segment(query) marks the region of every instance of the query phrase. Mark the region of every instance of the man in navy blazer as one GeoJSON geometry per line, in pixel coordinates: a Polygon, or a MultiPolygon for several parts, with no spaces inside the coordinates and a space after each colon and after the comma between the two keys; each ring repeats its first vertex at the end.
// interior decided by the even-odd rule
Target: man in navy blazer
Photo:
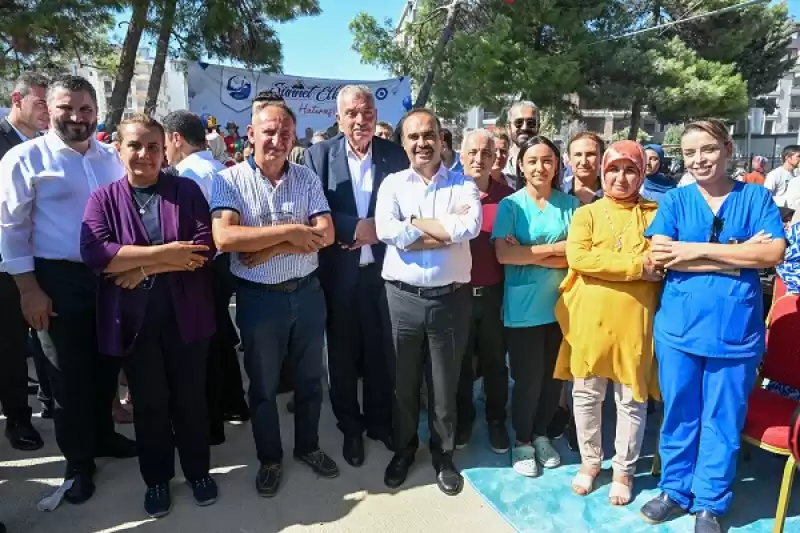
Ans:
{"type": "Polygon", "coordinates": [[[337,122],[342,133],[331,139],[314,145],[306,151],[305,162],[321,179],[332,214],[337,242],[319,253],[319,273],[326,299],[329,383],[332,407],[344,436],[343,456],[351,466],[362,466],[364,459],[363,432],[370,438],[381,441],[391,450],[391,413],[392,387],[388,363],[391,352],[391,330],[381,274],[385,245],[378,240],[374,221],[377,192],[385,176],[408,168],[408,159],[401,146],[374,136],[377,114],[374,97],[367,87],[350,85],[342,88],[337,97],[337,122]],[[358,381],[360,370],[363,374],[363,413],[358,400],[358,381]]]}

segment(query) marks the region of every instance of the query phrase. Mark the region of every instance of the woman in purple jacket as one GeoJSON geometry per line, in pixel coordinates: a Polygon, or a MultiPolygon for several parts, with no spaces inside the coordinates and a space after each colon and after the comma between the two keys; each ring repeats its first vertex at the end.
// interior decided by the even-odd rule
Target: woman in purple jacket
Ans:
{"type": "Polygon", "coordinates": [[[198,185],[192,180],[164,173],[161,169],[165,139],[163,127],[151,117],[137,116],[121,122],[119,129],[120,155],[128,177],[93,192],[86,209],[81,234],[81,251],[84,262],[103,278],[98,293],[97,332],[101,352],[121,357],[136,411],[134,420],[141,472],[147,487],[144,504],[146,514],[157,519],[171,510],[169,483],[174,476],[174,451],[177,447],[183,471],[198,505],[209,505],[217,499],[217,486],[209,474],[208,428],[205,392],[208,342],[215,329],[210,273],[207,263],[214,253],[208,205],[198,185]]]}

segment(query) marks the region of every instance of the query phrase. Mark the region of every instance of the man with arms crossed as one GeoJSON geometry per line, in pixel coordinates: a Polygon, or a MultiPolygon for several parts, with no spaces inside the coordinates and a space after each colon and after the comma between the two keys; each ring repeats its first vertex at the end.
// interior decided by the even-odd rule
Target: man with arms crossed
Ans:
{"type": "Polygon", "coordinates": [[[463,487],[463,479],[453,463],[455,444],[456,398],[462,358],[466,346],[472,303],[469,289],[471,258],[469,241],[479,234],[482,218],[479,192],[473,180],[446,168],[441,161],[442,142],[440,122],[432,112],[425,109],[415,109],[404,117],[402,131],[403,145],[411,163],[410,168],[387,177],[379,190],[376,211],[376,235],[388,245],[382,271],[390,314],[395,360],[390,370],[394,383],[393,428],[395,455],[387,467],[384,480],[388,487],[399,487],[405,480],[419,444],[417,431],[423,371],[428,375],[428,409],[431,432],[430,448],[440,490],[449,495],[457,495],[463,487]]]}
{"type": "Polygon", "coordinates": [[[318,263],[317,252],[334,241],[334,228],[319,178],[307,168],[288,162],[287,157],[295,142],[296,119],[291,109],[281,102],[267,102],[252,118],[247,134],[254,147],[253,157],[220,173],[214,183],[211,201],[213,232],[216,245],[222,252],[232,252],[231,271],[237,282],[237,320],[244,348],[244,364],[250,381],[249,392],[252,426],[260,467],[255,481],[259,495],[270,498],[277,493],[282,475],[282,446],[276,398],[282,361],[287,358],[293,375],[295,434],[294,458],[310,466],[318,476],[330,478],[339,475],[337,464],[318,447],[318,427],[322,400],[323,346],[325,323],[325,301],[316,273],[318,263]]]}

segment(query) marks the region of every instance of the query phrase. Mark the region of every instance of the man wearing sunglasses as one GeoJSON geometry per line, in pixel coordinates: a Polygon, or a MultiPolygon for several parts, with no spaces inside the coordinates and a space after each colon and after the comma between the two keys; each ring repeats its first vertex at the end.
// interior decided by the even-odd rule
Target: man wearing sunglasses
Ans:
{"type": "Polygon", "coordinates": [[[508,114],[508,119],[506,127],[508,135],[512,143],[509,153],[509,157],[504,172],[512,175],[516,175],[517,156],[519,151],[519,147],[529,139],[539,134],[539,112],[537,107],[532,101],[517,101],[510,108],[508,114]]]}

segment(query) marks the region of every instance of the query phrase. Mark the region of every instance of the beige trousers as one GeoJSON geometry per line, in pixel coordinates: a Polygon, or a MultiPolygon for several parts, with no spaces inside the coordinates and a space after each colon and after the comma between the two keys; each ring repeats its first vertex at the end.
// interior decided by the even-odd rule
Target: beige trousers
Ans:
{"type": "MultiPolygon", "coordinates": [[[[573,410],[582,462],[586,465],[599,467],[603,458],[602,441],[602,406],[609,380],[604,377],[574,378],[573,397],[573,410]]],[[[617,413],[615,448],[615,455],[612,461],[614,473],[618,475],[634,475],[643,440],[647,413],[647,402],[634,401],[630,387],[613,382],[617,413]]]]}

